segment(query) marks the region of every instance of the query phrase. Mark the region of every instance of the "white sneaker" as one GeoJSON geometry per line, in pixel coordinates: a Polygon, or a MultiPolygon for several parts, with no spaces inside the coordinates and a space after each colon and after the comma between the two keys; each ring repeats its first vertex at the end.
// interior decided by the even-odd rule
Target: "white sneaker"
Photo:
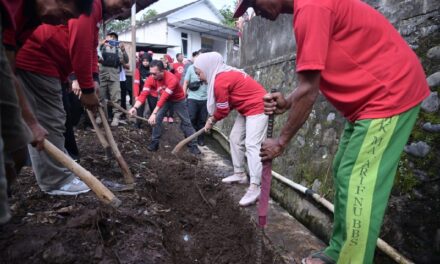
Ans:
{"type": "Polygon", "coordinates": [[[254,185],[256,184],[251,184],[246,193],[241,199],[239,202],[239,205],[245,207],[243,206],[248,206],[254,204],[259,198],[261,191],[260,186],[254,185]]]}
{"type": "Polygon", "coordinates": [[[248,181],[247,177],[245,173],[235,173],[232,175],[222,179],[222,182],[225,183],[234,183],[236,182],[240,184],[247,184],[248,182],[248,181]]]}
{"type": "Polygon", "coordinates": [[[119,124],[119,118],[115,116],[114,116],[112,120],[111,125],[113,127],[117,127],[119,124]]]}
{"type": "Polygon", "coordinates": [[[75,178],[70,182],[68,183],[56,190],[53,190],[46,192],[50,195],[77,195],[83,193],[89,192],[90,188],[82,181],[77,178],[75,178]]]}
{"type": "Polygon", "coordinates": [[[102,122],[101,118],[98,116],[95,121],[97,125],[100,125],[102,122]]]}

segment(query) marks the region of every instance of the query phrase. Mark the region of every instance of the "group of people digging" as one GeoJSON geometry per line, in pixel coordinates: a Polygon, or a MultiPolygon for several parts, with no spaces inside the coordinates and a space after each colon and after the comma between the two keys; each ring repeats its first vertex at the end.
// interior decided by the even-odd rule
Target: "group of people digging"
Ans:
{"type": "MultiPolygon", "coordinates": [[[[372,263],[376,244],[400,155],[415,123],[421,101],[430,94],[422,67],[417,57],[393,26],[378,12],[363,2],[356,0],[326,0],[322,1],[302,0],[240,0],[234,16],[239,17],[251,6],[259,16],[274,20],[282,13],[294,14],[293,26],[297,48],[296,58],[297,86],[286,98],[280,92],[268,94],[264,88],[243,71],[226,65],[221,55],[215,52],[202,53],[194,59],[194,71],[207,86],[206,108],[209,115],[204,127],[207,132],[234,108],[238,113],[230,137],[234,174],[225,178],[223,182],[248,183],[244,168],[244,157],[247,158],[250,180],[249,188],[239,203],[244,206],[257,202],[260,193],[261,161],[273,159],[282,154],[292,138],[307,119],[320,91],[347,120],[333,163],[335,206],[333,233],[328,247],[302,260],[304,264],[349,263],[372,263]],[[278,137],[265,140],[268,115],[288,112],[287,122],[282,126],[278,137]]],[[[20,104],[24,119],[33,133],[33,142],[40,150],[42,141],[50,130],[49,137],[59,135],[63,111],[57,96],[61,75],[59,71],[37,72],[36,68],[19,68],[17,82],[5,57],[5,44],[1,48],[2,94],[0,102],[2,156],[0,162],[0,223],[6,222],[10,217],[6,199],[4,162],[15,159],[18,165],[17,152],[31,141],[18,115],[20,111],[14,89],[24,87],[32,100],[31,112],[25,103],[20,104]],[[53,101],[38,99],[53,92],[53,101]]],[[[70,20],[68,26],[55,29],[64,35],[56,35],[66,44],[63,49],[49,48],[45,55],[54,56],[49,63],[56,63],[58,49],[71,59],[72,69],[65,70],[75,72],[82,91],[82,103],[92,111],[99,105],[93,88],[98,86],[93,77],[96,72],[97,22],[114,11],[117,2],[120,8],[129,1],[86,1],[33,0],[38,7],[33,11],[41,20],[53,24],[78,16],[81,10],[91,10],[91,15],[83,15],[78,19],[70,20]],[[59,6],[63,12],[43,13],[59,6]]],[[[150,64],[150,74],[130,113],[134,115],[152,90],[158,91],[160,97],[148,120],[153,127],[152,139],[147,149],[155,152],[159,147],[163,117],[171,106],[179,116],[183,133],[188,136],[194,133],[185,99],[186,95],[177,77],[166,71],[163,62],[153,60],[150,64]]],[[[39,185],[45,192],[78,193],[88,189],[72,175],[66,174],[64,168],[59,168],[60,174],[52,175],[46,184],[40,176],[39,185]]],[[[29,147],[34,168],[38,171],[39,160],[43,160],[46,167],[53,166],[40,152],[29,147]]],[[[36,23],[29,23],[34,27],[15,26],[15,45],[26,38],[23,33],[34,30],[36,23]]],[[[14,17],[12,13],[4,13],[14,7],[9,1],[2,0],[2,16],[14,17]]],[[[36,30],[30,38],[50,46],[50,38],[40,38],[36,30]]],[[[198,143],[194,140],[187,145],[192,153],[199,154],[198,143]]],[[[23,13],[24,1],[17,1],[21,6],[22,17],[29,18],[23,13]]],[[[43,29],[41,35],[47,34],[48,29],[43,29]]],[[[32,60],[28,54],[25,59],[32,60]]],[[[52,64],[56,70],[59,65],[52,64]]]]}

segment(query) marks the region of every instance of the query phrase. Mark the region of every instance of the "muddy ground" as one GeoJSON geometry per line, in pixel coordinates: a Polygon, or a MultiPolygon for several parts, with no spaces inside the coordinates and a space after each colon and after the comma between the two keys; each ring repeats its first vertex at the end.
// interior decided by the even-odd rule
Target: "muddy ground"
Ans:
{"type": "MultiPolygon", "coordinates": [[[[0,228],[0,263],[205,263],[255,264],[256,235],[254,226],[227,194],[220,182],[220,178],[213,175],[212,168],[202,165],[199,158],[193,156],[186,151],[178,158],[170,154],[172,147],[183,137],[175,125],[166,124],[160,150],[155,153],[148,152],[146,148],[150,133],[147,129],[139,130],[126,126],[113,130],[120,149],[136,178],[136,190],[115,193],[123,203],[118,211],[101,204],[92,192],[77,197],[51,196],[41,192],[30,169],[25,169],[13,188],[13,195],[10,202],[14,215],[11,222],[0,228]]],[[[104,153],[93,131],[77,131],[77,138],[81,152],[81,164],[99,178],[123,183],[119,168],[115,162],[106,160],[104,153]]],[[[263,263],[280,263],[279,258],[265,247],[263,263]]]]}

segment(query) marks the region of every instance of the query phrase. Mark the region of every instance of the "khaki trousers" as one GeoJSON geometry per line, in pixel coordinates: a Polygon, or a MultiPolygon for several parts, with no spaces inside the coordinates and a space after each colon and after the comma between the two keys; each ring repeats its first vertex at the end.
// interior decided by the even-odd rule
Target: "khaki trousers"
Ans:
{"type": "Polygon", "coordinates": [[[264,114],[249,116],[243,116],[238,114],[230,134],[230,144],[232,160],[235,173],[245,172],[244,162],[245,156],[247,160],[250,178],[250,182],[260,186],[262,170],[262,164],[259,156],[261,145],[266,136],[268,121],[268,116],[264,114]]]}

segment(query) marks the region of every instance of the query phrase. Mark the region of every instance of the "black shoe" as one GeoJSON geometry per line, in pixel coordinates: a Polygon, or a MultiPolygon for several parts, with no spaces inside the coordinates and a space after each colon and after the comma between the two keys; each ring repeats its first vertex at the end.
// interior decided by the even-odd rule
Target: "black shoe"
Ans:
{"type": "Polygon", "coordinates": [[[189,148],[190,153],[195,154],[193,155],[197,155],[201,154],[201,152],[196,145],[193,146],[189,148]]]}
{"type": "Polygon", "coordinates": [[[204,138],[198,137],[197,142],[198,145],[201,146],[205,146],[205,143],[204,138]]]}
{"type": "Polygon", "coordinates": [[[159,148],[159,142],[157,141],[152,141],[147,147],[148,150],[153,152],[158,150],[159,148]]]}

